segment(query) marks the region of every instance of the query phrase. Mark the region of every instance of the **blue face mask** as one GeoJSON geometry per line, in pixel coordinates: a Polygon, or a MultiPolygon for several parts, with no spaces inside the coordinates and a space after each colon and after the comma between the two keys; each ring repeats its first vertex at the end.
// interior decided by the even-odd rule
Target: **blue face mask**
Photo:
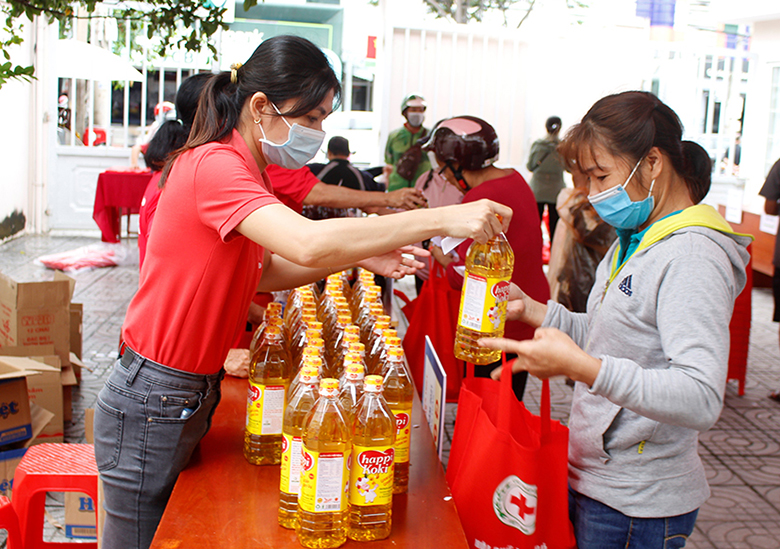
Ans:
{"type": "MultiPolygon", "coordinates": [[[[313,158],[319,150],[324,140],[325,132],[302,126],[296,123],[290,125],[285,118],[281,117],[289,129],[288,137],[284,144],[274,143],[268,140],[262,126],[257,122],[264,137],[260,140],[262,151],[267,162],[292,170],[301,168],[313,158]]],[[[276,106],[272,104],[277,113],[281,116],[280,112],[276,106]]]]}
{"type": "Polygon", "coordinates": [[[623,185],[618,185],[595,195],[589,195],[588,199],[600,217],[608,224],[618,229],[635,229],[646,222],[654,208],[654,199],[651,193],[656,180],[652,180],[647,199],[636,202],[631,200],[625,188],[635,173],[643,159],[640,159],[623,185]]]}

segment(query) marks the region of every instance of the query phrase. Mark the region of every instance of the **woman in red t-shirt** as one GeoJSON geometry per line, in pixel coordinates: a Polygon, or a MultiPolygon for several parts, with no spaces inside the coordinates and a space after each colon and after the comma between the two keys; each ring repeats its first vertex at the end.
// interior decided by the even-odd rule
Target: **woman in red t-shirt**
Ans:
{"type": "Polygon", "coordinates": [[[439,235],[473,238],[483,242],[509,227],[512,209],[487,200],[431,210],[416,210],[383,217],[307,220],[280,203],[263,171],[270,162],[293,170],[313,158],[323,142],[322,121],[329,115],[341,87],[323,51],[301,37],[279,36],[264,41],[244,65],[211,77],[201,95],[197,114],[186,145],[169,159],[160,177],[164,186],[148,243],[138,291],[129,306],[123,328],[124,350],[98,397],[95,416],[95,453],[104,489],[105,522],[101,541],[104,549],[148,548],[176,480],[195,447],[207,431],[218,400],[225,356],[245,322],[250,300],[256,291],[277,291],[310,283],[356,263],[383,276],[401,277],[422,264],[403,256],[402,251],[421,251],[403,246],[439,235]]]}
{"type": "MultiPolygon", "coordinates": [[[[541,224],[534,195],[522,176],[513,168],[500,168],[494,165],[499,156],[499,141],[494,128],[482,119],[470,116],[458,116],[441,121],[437,124],[423,149],[434,153],[442,175],[452,185],[462,191],[464,204],[487,198],[512,208],[515,215],[505,234],[515,256],[515,263],[511,281],[536,300],[546,302],[549,297],[549,287],[542,266],[542,243],[541,224]]],[[[457,261],[442,253],[440,248],[431,248],[433,255],[446,269],[451,286],[460,289],[463,283],[462,267],[472,240],[468,239],[457,247],[457,261]]],[[[532,339],[534,334],[534,329],[519,321],[506,321],[505,336],[517,340],[532,339]]],[[[528,372],[519,372],[513,376],[513,389],[518,399],[523,399],[528,372]]],[[[475,366],[475,376],[487,378],[500,363],[475,366]]],[[[507,359],[513,359],[516,355],[508,354],[507,359]]]]}

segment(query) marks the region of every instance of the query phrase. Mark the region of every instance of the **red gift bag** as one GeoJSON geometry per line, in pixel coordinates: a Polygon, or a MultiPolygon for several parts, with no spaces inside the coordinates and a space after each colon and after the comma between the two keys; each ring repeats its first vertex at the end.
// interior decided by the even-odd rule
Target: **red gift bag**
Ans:
{"type": "Polygon", "coordinates": [[[454,289],[449,285],[444,268],[434,260],[430,272],[429,278],[424,285],[418,297],[402,309],[409,319],[409,324],[403,341],[403,345],[410,372],[419,391],[421,391],[424,370],[425,348],[425,335],[429,337],[447,375],[446,400],[450,402],[457,401],[462,378],[462,362],[455,359],[454,352],[454,344],[460,300],[460,291],[454,289]]]}
{"type": "Polygon", "coordinates": [[[570,549],[576,547],[568,510],[567,465],[568,429],[550,418],[550,393],[548,380],[543,382],[541,417],[534,416],[515,398],[511,385],[511,366],[505,362],[501,382],[485,378],[474,378],[472,365],[462,386],[447,472],[447,476],[465,533],[472,549],[511,547],[518,549],[570,549]]]}

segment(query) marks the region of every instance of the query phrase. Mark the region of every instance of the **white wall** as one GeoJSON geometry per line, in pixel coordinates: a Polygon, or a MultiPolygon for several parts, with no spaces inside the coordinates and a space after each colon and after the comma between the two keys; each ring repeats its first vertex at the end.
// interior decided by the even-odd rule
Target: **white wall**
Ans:
{"type": "Polygon", "coordinates": [[[758,194],[773,160],[767,160],[772,152],[767,150],[767,140],[769,129],[768,111],[770,106],[770,90],[772,71],[773,67],[780,67],[780,19],[755,23],[751,43],[751,49],[757,56],[755,71],[752,76],[751,95],[746,107],[740,174],[746,178],[744,202],[746,209],[756,212],[762,212],[764,200],[758,194]]]}
{"type": "MultiPolygon", "coordinates": [[[[29,219],[28,203],[29,201],[28,190],[31,173],[32,150],[29,114],[31,110],[32,84],[11,79],[0,88],[0,119],[3,123],[3,130],[0,134],[0,164],[4,170],[0,182],[0,223],[15,211],[23,212],[29,219]]],[[[27,66],[32,63],[32,44],[30,28],[31,24],[25,20],[24,44],[11,48],[11,63],[27,66]]]]}

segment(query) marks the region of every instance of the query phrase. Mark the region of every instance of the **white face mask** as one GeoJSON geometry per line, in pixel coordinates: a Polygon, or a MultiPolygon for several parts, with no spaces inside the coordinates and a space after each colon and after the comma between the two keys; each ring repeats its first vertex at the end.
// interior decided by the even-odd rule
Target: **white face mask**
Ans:
{"type": "Polygon", "coordinates": [[[407,112],[407,119],[409,123],[412,127],[418,127],[422,126],[425,117],[424,113],[418,112],[407,112]]]}
{"type": "Polygon", "coordinates": [[[283,117],[277,107],[272,102],[272,106],[289,128],[288,138],[284,143],[278,144],[268,140],[261,124],[257,122],[263,135],[260,141],[263,154],[267,162],[289,169],[299,169],[311,160],[319,150],[325,138],[325,132],[302,126],[296,123],[292,125],[283,117]]]}

